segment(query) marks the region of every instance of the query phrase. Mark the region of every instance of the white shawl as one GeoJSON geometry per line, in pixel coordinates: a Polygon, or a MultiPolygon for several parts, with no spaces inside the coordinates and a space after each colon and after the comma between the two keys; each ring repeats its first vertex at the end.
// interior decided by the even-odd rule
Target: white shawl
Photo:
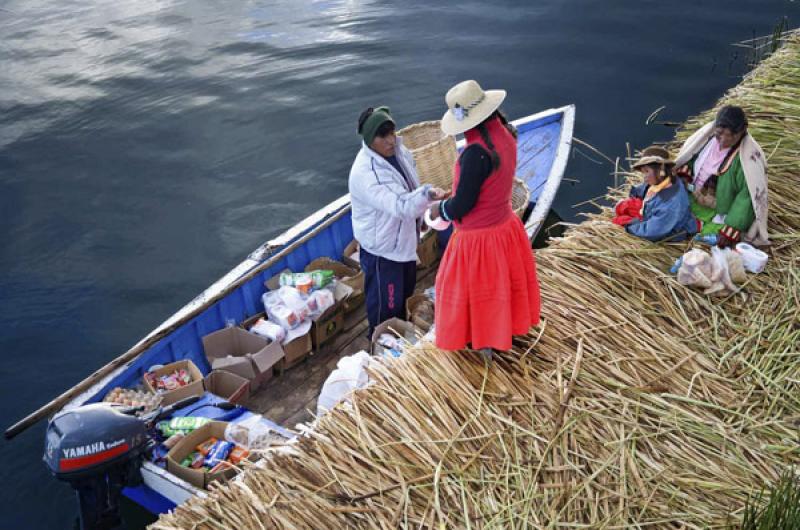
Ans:
{"type": "MultiPolygon", "coordinates": [[[[767,161],[761,148],[748,132],[742,140],[739,155],[755,215],[755,220],[742,239],[761,246],[770,244],[767,229],[768,207],[768,190],[766,173],[767,167],[767,161]]],[[[676,167],[680,167],[690,162],[691,158],[703,148],[713,135],[714,131],[714,122],[710,122],[691,135],[684,143],[676,159],[676,167]]]]}

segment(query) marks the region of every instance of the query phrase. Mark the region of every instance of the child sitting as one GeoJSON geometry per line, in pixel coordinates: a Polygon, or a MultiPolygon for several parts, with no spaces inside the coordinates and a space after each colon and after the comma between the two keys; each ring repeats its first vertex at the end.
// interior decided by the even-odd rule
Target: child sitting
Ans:
{"type": "Polygon", "coordinates": [[[681,241],[698,232],[698,224],[690,210],[689,198],[682,181],[675,178],[672,172],[674,165],[667,150],[658,146],[652,146],[643,150],[641,158],[632,165],[642,173],[646,182],[631,189],[630,199],[617,206],[619,211],[630,210],[630,206],[641,201],[640,219],[635,215],[615,219],[615,223],[624,225],[627,233],[652,241],[681,241]]]}

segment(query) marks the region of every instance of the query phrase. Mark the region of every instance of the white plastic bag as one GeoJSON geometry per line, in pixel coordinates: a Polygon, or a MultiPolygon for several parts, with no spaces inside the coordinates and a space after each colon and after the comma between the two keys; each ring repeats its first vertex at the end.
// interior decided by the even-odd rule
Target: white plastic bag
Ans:
{"type": "Polygon", "coordinates": [[[265,319],[261,318],[250,328],[250,331],[258,335],[269,339],[274,342],[281,342],[286,338],[287,334],[286,330],[278,324],[269,321],[265,319]]]}
{"type": "Polygon", "coordinates": [[[267,314],[270,320],[278,324],[288,331],[297,327],[301,324],[308,318],[309,314],[307,301],[298,290],[292,287],[283,286],[276,290],[269,291],[262,296],[262,300],[267,314]]]}
{"type": "Polygon", "coordinates": [[[262,415],[254,415],[239,422],[229,423],[225,429],[224,437],[226,441],[229,441],[242,446],[250,450],[266,449],[272,445],[280,444],[285,442],[285,438],[262,421],[262,415]]]}
{"type": "Polygon", "coordinates": [[[744,268],[751,273],[761,273],[766,266],[768,259],[768,255],[764,252],[754,247],[748,243],[743,242],[736,244],[736,249],[742,258],[744,268]]]}
{"type": "Polygon", "coordinates": [[[366,386],[368,379],[366,368],[370,361],[370,355],[363,350],[340,359],[335,370],[329,375],[322,388],[317,405],[317,415],[320,416],[332,408],[354,390],[366,386]]]}

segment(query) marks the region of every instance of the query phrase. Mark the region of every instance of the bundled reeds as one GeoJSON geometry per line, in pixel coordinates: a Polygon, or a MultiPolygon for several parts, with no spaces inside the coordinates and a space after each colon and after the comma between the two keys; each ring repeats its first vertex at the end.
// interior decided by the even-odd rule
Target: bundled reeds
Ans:
{"type": "MultiPolygon", "coordinates": [[[[800,269],[800,164],[800,39],[796,35],[719,102],[742,104],[751,120],[750,130],[769,156],[771,248],[767,272],[752,277],[740,293],[715,300],[680,286],[666,270],[688,244],[656,245],[626,235],[609,221],[611,213],[605,208],[537,254],[544,322],[488,366],[473,352],[445,352],[428,345],[375,368],[373,385],[354,394],[351,409],[336,408],[286,454],[273,455],[261,468],[251,467],[240,480],[217,488],[204,499],[193,499],[152,525],[152,529],[375,528],[710,528],[740,525],[752,494],[779,479],[786,468],[800,463],[797,426],[800,421],[800,269]]],[[[712,117],[713,110],[688,122],[678,141],[712,117]]],[[[612,199],[625,190],[610,190],[612,199]]]]}

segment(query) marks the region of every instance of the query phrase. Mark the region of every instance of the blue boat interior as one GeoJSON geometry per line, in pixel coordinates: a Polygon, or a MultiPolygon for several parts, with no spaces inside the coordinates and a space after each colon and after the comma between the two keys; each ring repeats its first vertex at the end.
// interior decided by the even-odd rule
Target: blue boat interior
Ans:
{"type": "MultiPolygon", "coordinates": [[[[86,402],[100,401],[114,387],[132,387],[139,383],[149,367],[155,364],[164,364],[183,359],[190,359],[206,375],[210,368],[203,351],[201,338],[230,324],[237,324],[263,310],[261,298],[266,290],[265,281],[287,268],[293,271],[301,271],[313,260],[321,256],[339,260],[345,248],[354,238],[349,214],[345,214],[280,260],[248,281],[152,346],[129,365],[125,371],[111,381],[86,402]]],[[[547,179],[557,151],[563,115],[555,114],[519,126],[518,176],[523,179],[531,190],[531,202],[535,202],[547,179]]],[[[324,223],[323,219],[285,245],[291,244],[324,223]]]]}
{"type": "MultiPolygon", "coordinates": [[[[348,211],[269,267],[243,283],[228,294],[164,337],[127,365],[124,370],[88,399],[87,403],[100,401],[114,387],[130,388],[139,384],[144,374],[151,366],[186,359],[191,359],[204,375],[209,373],[210,367],[204,354],[202,337],[227,326],[237,324],[263,310],[261,298],[266,289],[265,281],[284,270],[302,271],[312,260],[323,256],[339,260],[345,248],[353,239],[351,220],[348,211]]],[[[547,179],[558,149],[563,114],[558,113],[519,126],[518,178],[524,179],[531,191],[532,202],[536,202],[547,179]]],[[[154,513],[164,512],[174,507],[173,502],[144,486],[126,489],[124,494],[154,513]]],[[[177,415],[195,414],[208,416],[227,421],[236,421],[251,413],[241,406],[220,416],[219,410],[210,405],[208,414],[197,412],[198,408],[213,402],[215,397],[207,393],[201,401],[191,406],[192,410],[177,411],[177,415]]],[[[276,253],[316,230],[336,213],[332,212],[327,218],[322,219],[273,252],[276,253]]]]}

